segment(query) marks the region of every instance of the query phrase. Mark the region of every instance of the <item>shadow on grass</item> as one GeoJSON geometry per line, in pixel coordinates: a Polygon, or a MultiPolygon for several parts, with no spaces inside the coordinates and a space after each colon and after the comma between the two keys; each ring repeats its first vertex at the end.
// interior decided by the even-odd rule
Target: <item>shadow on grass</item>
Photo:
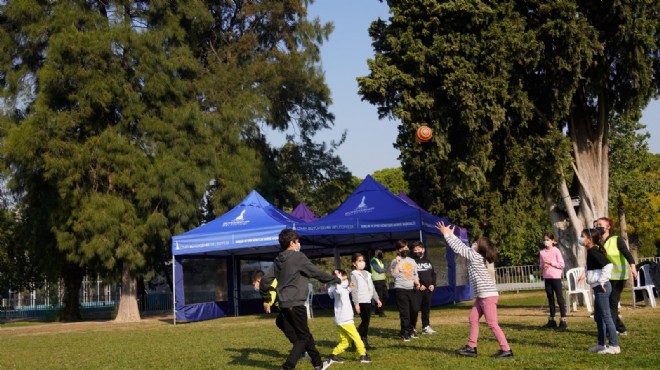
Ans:
{"type": "Polygon", "coordinates": [[[234,354],[230,354],[231,359],[227,363],[231,365],[238,365],[251,366],[256,368],[271,369],[277,366],[276,364],[284,363],[289,352],[285,353],[273,350],[254,348],[225,348],[224,350],[228,352],[234,352],[234,354]],[[249,358],[256,355],[267,357],[271,357],[273,360],[260,360],[249,358]]]}

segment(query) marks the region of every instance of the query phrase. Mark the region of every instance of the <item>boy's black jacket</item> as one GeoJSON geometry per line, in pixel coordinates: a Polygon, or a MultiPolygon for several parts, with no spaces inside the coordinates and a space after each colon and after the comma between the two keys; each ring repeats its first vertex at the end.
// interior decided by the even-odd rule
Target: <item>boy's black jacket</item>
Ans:
{"type": "Polygon", "coordinates": [[[310,278],[316,279],[324,283],[340,283],[341,281],[337,276],[327,273],[318,269],[303,253],[290,250],[286,250],[281,252],[275,259],[272,267],[263,275],[260,285],[260,292],[265,302],[270,302],[270,295],[268,291],[273,279],[277,279],[277,295],[280,303],[280,307],[286,308],[304,305],[307,297],[308,287],[310,278]]]}

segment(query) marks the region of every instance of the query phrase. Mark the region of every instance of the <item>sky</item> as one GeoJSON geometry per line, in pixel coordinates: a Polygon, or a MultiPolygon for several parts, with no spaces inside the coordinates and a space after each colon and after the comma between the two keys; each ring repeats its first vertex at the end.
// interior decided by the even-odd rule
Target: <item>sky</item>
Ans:
{"type": "MultiPolygon", "coordinates": [[[[353,175],[362,178],[381,169],[399,167],[399,151],[393,147],[398,132],[397,121],[379,120],[376,107],[367,102],[363,102],[357,92],[358,88],[356,78],[368,75],[367,59],[373,58],[374,54],[367,28],[376,18],[389,19],[388,5],[377,0],[315,0],[308,10],[308,18],[319,18],[323,22],[333,22],[334,30],[321,47],[321,61],[327,84],[330,89],[333,102],[329,109],[335,116],[334,129],[318,133],[316,141],[324,141],[339,140],[343,131],[348,130],[346,142],[336,151],[353,175]]],[[[641,120],[651,134],[648,143],[651,153],[660,153],[660,100],[655,100],[645,109],[641,120]]]]}

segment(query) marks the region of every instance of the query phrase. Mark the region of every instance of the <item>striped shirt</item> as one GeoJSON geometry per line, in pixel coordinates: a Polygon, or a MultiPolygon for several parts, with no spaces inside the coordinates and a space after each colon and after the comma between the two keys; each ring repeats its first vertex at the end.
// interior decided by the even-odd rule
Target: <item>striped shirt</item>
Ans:
{"type": "Polygon", "coordinates": [[[490,277],[485,261],[484,257],[467,245],[454,235],[451,235],[445,238],[449,246],[455,253],[467,259],[469,281],[474,291],[475,295],[479,298],[485,298],[499,295],[494,283],[490,277]]]}

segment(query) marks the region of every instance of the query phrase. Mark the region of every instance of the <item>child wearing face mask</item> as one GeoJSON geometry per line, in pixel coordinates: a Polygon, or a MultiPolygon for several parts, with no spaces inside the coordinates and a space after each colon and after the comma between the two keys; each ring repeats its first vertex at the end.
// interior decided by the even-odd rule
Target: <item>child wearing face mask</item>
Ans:
{"type": "Polygon", "coordinates": [[[556,328],[557,324],[555,320],[556,307],[555,306],[555,296],[559,306],[561,319],[559,326],[562,330],[567,328],[566,315],[566,310],[563,297],[561,276],[565,265],[561,252],[557,247],[552,233],[548,232],[544,234],[544,248],[540,252],[540,258],[539,262],[540,268],[543,274],[545,289],[549,304],[549,313],[548,322],[544,327],[551,328],[556,328]]]}
{"type": "Polygon", "coordinates": [[[359,314],[361,318],[361,323],[357,329],[364,344],[367,350],[376,349],[368,344],[368,332],[372,306],[370,301],[374,300],[378,308],[383,306],[376,291],[372,280],[371,273],[365,270],[366,264],[364,256],[360,253],[354,253],[352,257],[352,266],[353,270],[350,277],[351,294],[355,312],[359,314]]]}
{"type": "Polygon", "coordinates": [[[335,270],[335,274],[341,279],[341,284],[331,284],[328,290],[329,297],[334,299],[334,304],[335,322],[339,331],[340,341],[332,351],[327,363],[343,363],[344,361],[339,355],[345,351],[349,346],[351,342],[353,342],[362,363],[370,363],[371,359],[367,354],[365,346],[355,326],[353,318],[353,311],[349,294],[353,288],[350,287],[348,277],[344,270],[335,270]]]}
{"type": "MultiPolygon", "coordinates": [[[[437,275],[429,257],[425,255],[425,245],[420,241],[414,241],[412,245],[413,247],[413,257],[416,263],[420,282],[419,292],[417,292],[418,304],[420,310],[422,326],[422,334],[437,334],[437,332],[430,327],[430,310],[433,293],[437,279],[437,275]]],[[[416,326],[418,314],[414,314],[411,320],[414,329],[416,326]]]]}
{"type": "Polygon", "coordinates": [[[400,334],[401,338],[404,342],[408,342],[412,338],[417,338],[412,325],[412,318],[415,313],[419,311],[418,300],[415,295],[416,291],[420,285],[416,262],[410,256],[410,252],[407,241],[402,240],[396,241],[397,257],[391,262],[391,275],[394,279],[394,287],[400,319],[400,334]]]}

